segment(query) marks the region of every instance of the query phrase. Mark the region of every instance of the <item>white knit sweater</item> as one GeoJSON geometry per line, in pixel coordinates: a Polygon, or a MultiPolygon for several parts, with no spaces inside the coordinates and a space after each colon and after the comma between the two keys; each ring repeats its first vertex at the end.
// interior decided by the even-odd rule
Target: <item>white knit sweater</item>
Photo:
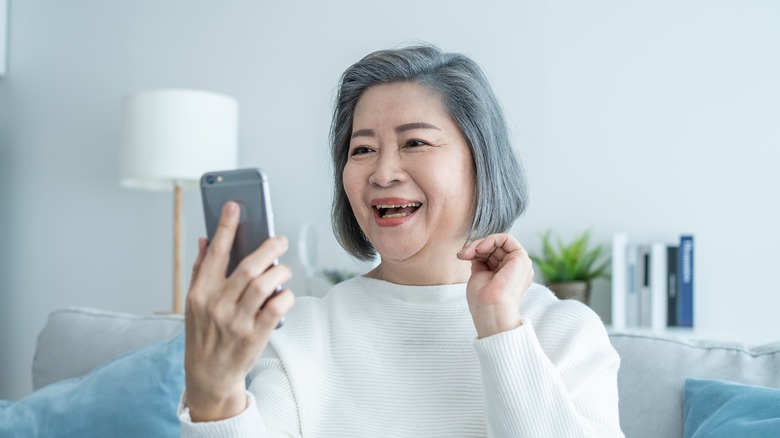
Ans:
{"type": "Polygon", "coordinates": [[[299,297],[283,328],[273,334],[270,345],[251,374],[252,380],[248,393],[249,407],[241,414],[219,422],[191,423],[186,407],[179,408],[183,437],[491,437],[603,437],[622,436],[619,426],[617,382],[619,359],[599,318],[587,307],[575,301],[559,301],[547,288],[535,284],[523,295],[521,309],[525,324],[517,329],[479,340],[467,306],[465,284],[434,286],[403,286],[360,276],[336,286],[322,299],[299,297]]]}

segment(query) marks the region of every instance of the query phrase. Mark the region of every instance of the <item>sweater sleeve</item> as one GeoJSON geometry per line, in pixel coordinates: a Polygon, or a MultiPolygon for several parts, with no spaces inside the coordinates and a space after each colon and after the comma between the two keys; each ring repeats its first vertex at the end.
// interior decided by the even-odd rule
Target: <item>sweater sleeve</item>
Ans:
{"type": "Polygon", "coordinates": [[[300,424],[297,407],[289,379],[280,360],[274,357],[260,360],[255,368],[257,370],[247,393],[248,406],[243,412],[233,417],[219,421],[209,422],[192,422],[185,404],[186,395],[183,395],[179,410],[179,418],[181,426],[181,438],[231,438],[300,437],[300,424]]]}
{"type": "Polygon", "coordinates": [[[605,329],[596,315],[589,311],[565,315],[545,321],[544,336],[538,337],[531,320],[526,320],[520,328],[475,341],[475,348],[479,358],[485,393],[489,437],[546,436],[587,437],[623,437],[619,424],[617,378],[620,359],[610,342],[605,329]]]}

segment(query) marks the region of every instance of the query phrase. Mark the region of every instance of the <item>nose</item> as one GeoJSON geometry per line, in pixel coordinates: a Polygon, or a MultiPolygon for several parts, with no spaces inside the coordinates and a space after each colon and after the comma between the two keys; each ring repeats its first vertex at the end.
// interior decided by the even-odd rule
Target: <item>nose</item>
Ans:
{"type": "Polygon", "coordinates": [[[376,186],[383,187],[388,187],[394,184],[401,182],[406,178],[406,174],[403,168],[401,160],[397,153],[388,151],[381,151],[375,163],[375,167],[369,177],[369,183],[376,186]]]}

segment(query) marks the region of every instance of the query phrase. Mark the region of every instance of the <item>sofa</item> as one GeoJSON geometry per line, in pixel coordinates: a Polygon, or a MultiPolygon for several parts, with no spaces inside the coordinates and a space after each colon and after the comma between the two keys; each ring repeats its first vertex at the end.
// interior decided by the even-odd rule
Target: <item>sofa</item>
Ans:
{"type": "MultiPolygon", "coordinates": [[[[773,389],[780,388],[780,342],[752,347],[731,343],[692,341],[670,336],[636,333],[610,333],[611,341],[622,359],[618,381],[620,401],[619,407],[622,429],[627,437],[682,437],[684,429],[684,401],[687,378],[713,379],[773,389]]],[[[89,373],[97,366],[125,353],[173,337],[182,332],[184,319],[178,315],[138,316],[85,308],[70,308],[52,312],[39,336],[32,369],[34,389],[89,373]]],[[[708,400],[714,398],[705,394],[708,400]]]]}

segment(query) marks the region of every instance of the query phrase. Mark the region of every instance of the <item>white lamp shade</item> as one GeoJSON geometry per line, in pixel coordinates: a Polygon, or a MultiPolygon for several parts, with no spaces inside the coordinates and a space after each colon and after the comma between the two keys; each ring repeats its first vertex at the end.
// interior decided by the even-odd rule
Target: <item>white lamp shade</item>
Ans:
{"type": "Polygon", "coordinates": [[[202,174],[208,171],[237,168],[237,144],[238,106],[236,100],[227,96],[211,92],[191,90],[164,89],[138,92],[125,97],[123,108],[123,142],[120,183],[125,187],[153,190],[171,190],[176,182],[183,186],[196,186],[202,174]]]}

